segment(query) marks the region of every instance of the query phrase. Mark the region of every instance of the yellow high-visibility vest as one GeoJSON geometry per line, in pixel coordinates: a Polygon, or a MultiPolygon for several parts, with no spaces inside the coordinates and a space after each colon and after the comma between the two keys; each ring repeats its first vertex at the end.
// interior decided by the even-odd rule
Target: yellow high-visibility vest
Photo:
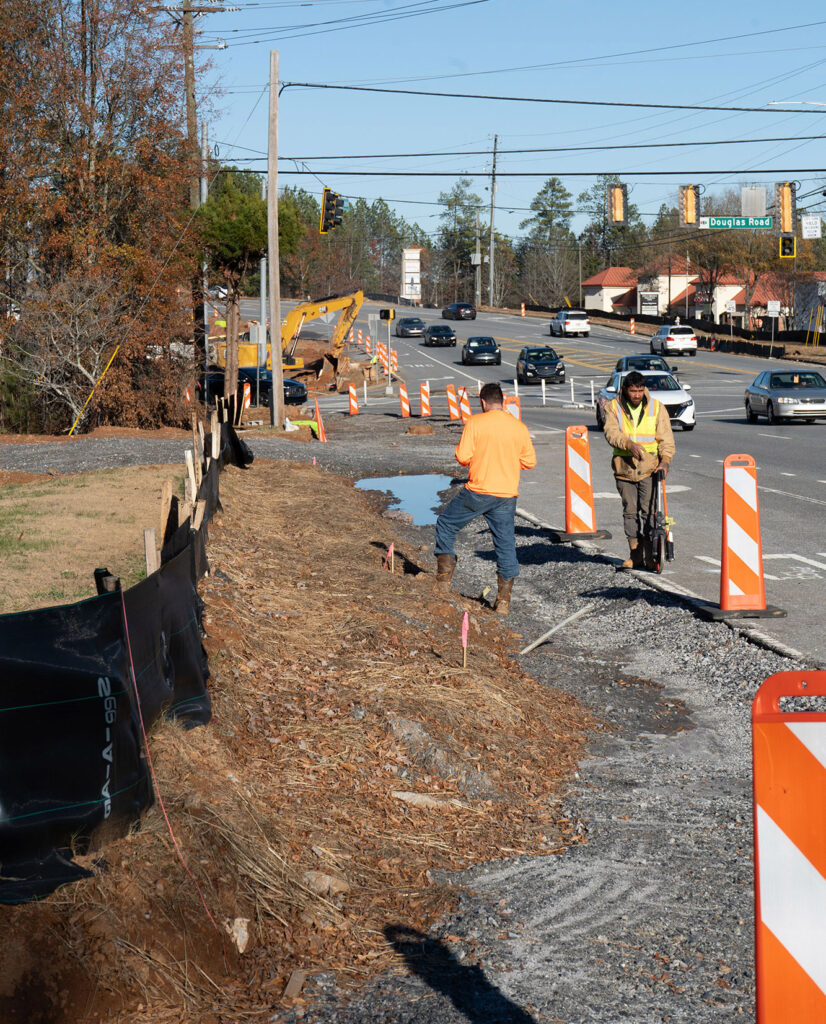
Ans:
{"type": "MultiPolygon", "coordinates": [[[[656,427],[659,405],[657,400],[650,397],[643,411],[638,423],[634,424],[617,398],[613,399],[611,405],[622,433],[632,438],[634,442],[641,445],[646,452],[657,454],[658,444],[656,440],[656,427]]],[[[613,451],[615,455],[628,456],[631,452],[615,447],[613,451]]]]}

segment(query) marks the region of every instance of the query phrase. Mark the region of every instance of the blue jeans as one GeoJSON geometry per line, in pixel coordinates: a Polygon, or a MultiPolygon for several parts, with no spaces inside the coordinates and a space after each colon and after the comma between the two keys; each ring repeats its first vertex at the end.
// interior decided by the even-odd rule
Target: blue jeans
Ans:
{"type": "Polygon", "coordinates": [[[514,520],[517,498],[497,497],[473,492],[464,487],[458,495],[451,501],[437,520],[435,530],[436,536],[435,553],[453,555],[455,537],[459,530],[480,515],[485,518],[492,535],[499,575],[505,580],[517,577],[520,571],[517,559],[514,530],[514,520]]]}

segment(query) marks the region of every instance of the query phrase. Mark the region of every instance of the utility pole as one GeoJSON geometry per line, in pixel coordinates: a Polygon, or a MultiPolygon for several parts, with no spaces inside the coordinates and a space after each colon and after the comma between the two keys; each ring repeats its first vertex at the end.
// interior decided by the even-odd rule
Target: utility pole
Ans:
{"type": "MultiPolygon", "coordinates": [[[[267,257],[262,255],[259,265],[259,324],[257,362],[257,386],[256,405],[260,407],[260,380],[261,366],[266,363],[266,348],[267,326],[266,322],[267,294],[267,257]]],[[[266,201],[267,195],[266,182],[262,177],[261,186],[261,200],[266,201]]]]}
{"type": "MultiPolygon", "coordinates": [[[[208,262],[205,253],[202,265],[202,309],[203,323],[202,328],[204,348],[204,404],[207,405],[209,396],[208,387],[208,374],[210,362],[209,353],[210,338],[209,333],[208,277],[208,262]]],[[[208,200],[208,139],[206,125],[202,126],[201,153],[200,202],[202,206],[208,200]]]]}
{"type": "Polygon", "coordinates": [[[475,260],[475,306],[478,308],[481,304],[481,251],[480,228],[480,212],[477,206],[476,213],[476,237],[475,260]]]}
{"type": "Polygon", "coordinates": [[[690,265],[688,249],[686,252],[686,274],[685,297],[685,310],[686,322],[689,318],[689,304],[688,291],[690,274],[689,273],[689,263],[690,265]]]}
{"type": "Polygon", "coordinates": [[[582,277],[582,244],[581,237],[578,241],[578,257],[579,279],[579,303],[581,309],[583,306],[582,277]]]}
{"type": "Polygon", "coordinates": [[[492,308],[494,304],[494,251],[495,247],[494,230],[494,217],[496,182],[496,163],[498,135],[494,135],[494,141],[491,180],[490,226],[489,259],[489,302],[492,308]]]}
{"type": "MultiPolygon", "coordinates": [[[[186,108],[187,136],[193,160],[193,167],[197,167],[200,155],[198,146],[195,87],[194,48],[194,22],[191,0],[182,0],[182,28],[184,59],[185,100],[186,108]]],[[[199,204],[199,192],[197,178],[193,175],[190,184],[190,208],[197,211],[199,204]]]]}
{"type": "Polygon", "coordinates": [[[268,144],[268,200],[267,211],[268,231],[270,319],[270,338],[272,373],[272,390],[270,408],[270,425],[284,428],[283,369],[282,369],[280,278],[278,223],[278,184],[277,180],[278,140],[279,50],[270,50],[270,94],[268,144]]]}

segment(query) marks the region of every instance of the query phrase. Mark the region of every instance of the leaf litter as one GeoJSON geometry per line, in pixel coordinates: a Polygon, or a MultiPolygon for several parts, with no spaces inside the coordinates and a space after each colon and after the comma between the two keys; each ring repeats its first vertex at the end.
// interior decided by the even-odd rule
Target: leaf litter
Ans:
{"type": "Polygon", "coordinates": [[[77,858],[96,873],[36,904],[3,908],[1,1007],[4,1021],[224,1024],[267,1020],[301,1000],[294,979],[333,971],[344,988],[401,962],[382,932],[388,923],[423,929],[452,906],[452,896],[433,874],[507,856],[558,853],[581,839],[559,809],[562,784],[573,771],[593,720],[571,697],[532,680],[511,660],[519,639],[483,605],[438,590],[426,555],[394,534],[370,495],[354,489],[351,481],[307,464],[257,461],[249,471],[229,469],[222,478],[222,511],[211,525],[208,552],[212,574],[201,583],[214,721],[199,730],[159,721],[149,739],[160,796],[133,831],[77,858]],[[472,616],[467,668],[462,669],[461,620],[466,609],[472,616]],[[391,574],[382,564],[390,542],[406,572],[391,574]]]}

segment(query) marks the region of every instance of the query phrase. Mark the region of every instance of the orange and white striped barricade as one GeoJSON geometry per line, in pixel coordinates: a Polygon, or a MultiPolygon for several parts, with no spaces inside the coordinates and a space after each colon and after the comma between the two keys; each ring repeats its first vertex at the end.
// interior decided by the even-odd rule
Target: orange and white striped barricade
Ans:
{"type": "Polygon", "coordinates": [[[457,393],[459,401],[460,414],[463,424],[468,422],[472,415],[472,413],[468,391],[465,387],[459,387],[457,393]]]}
{"type": "Polygon", "coordinates": [[[423,382],[420,386],[420,417],[429,417],[431,414],[430,391],[429,382],[423,382]]]}
{"type": "Polygon", "coordinates": [[[409,398],[407,389],[405,383],[399,382],[400,413],[402,418],[407,418],[411,415],[409,398]]]}
{"type": "Polygon", "coordinates": [[[243,387],[242,409],[246,410],[251,407],[251,384],[248,382],[244,382],[243,387]]]}
{"type": "Polygon", "coordinates": [[[556,542],[563,542],[586,539],[609,539],[612,535],[607,531],[597,529],[596,524],[589,443],[588,430],[587,426],[569,426],[566,431],[565,446],[565,531],[552,531],[552,539],[556,542]]]}
{"type": "Polygon", "coordinates": [[[520,314],[523,318],[526,315],[525,304],[523,301],[521,304],[521,309],[520,314]]]}
{"type": "Polygon", "coordinates": [[[451,384],[446,386],[446,392],[449,417],[452,420],[460,420],[459,404],[456,392],[455,386],[451,384]]]}
{"type": "Polygon", "coordinates": [[[317,427],[317,436],[319,441],[326,443],[328,439],[325,432],[317,397],[314,399],[315,419],[317,427]]]}
{"type": "Polygon", "coordinates": [[[826,698],[826,671],[778,673],[768,678],[757,691],[752,708],[754,820],[756,1024],[820,1024],[826,1020],[826,712],[780,707],[783,698],[826,698]]]}
{"type": "Polygon", "coordinates": [[[358,329],[357,334],[357,344],[362,347],[364,340],[363,333],[361,329],[358,329]]]}
{"type": "Polygon", "coordinates": [[[348,343],[353,344],[355,339],[354,334],[354,329],[351,327],[348,334],[348,343]]]}
{"type": "MultiPolygon", "coordinates": [[[[364,341],[366,355],[371,355],[372,353],[371,344],[371,340],[369,336],[367,336],[364,341]]],[[[358,333],[361,335],[361,332],[358,333]]]]}
{"type": "Polygon", "coordinates": [[[632,318],[631,317],[629,327],[629,331],[632,335],[635,334],[636,329],[635,320],[636,319],[632,318]]]}
{"type": "Polygon", "coordinates": [[[391,349],[390,354],[390,367],[393,372],[397,373],[399,369],[398,355],[397,351],[391,349]]]}
{"type": "Polygon", "coordinates": [[[504,410],[512,415],[517,419],[521,421],[521,399],[517,396],[504,396],[504,410]]]}
{"type": "Polygon", "coordinates": [[[723,467],[722,538],[721,558],[720,607],[707,609],[713,619],[748,617],[783,617],[786,613],[782,609],[766,606],[762,553],[756,466],[754,459],[748,454],[733,454],[725,458],[723,467]]]}
{"type": "Polygon", "coordinates": [[[349,384],[349,414],[352,416],[359,414],[359,406],[356,388],[354,384],[349,384]]]}

